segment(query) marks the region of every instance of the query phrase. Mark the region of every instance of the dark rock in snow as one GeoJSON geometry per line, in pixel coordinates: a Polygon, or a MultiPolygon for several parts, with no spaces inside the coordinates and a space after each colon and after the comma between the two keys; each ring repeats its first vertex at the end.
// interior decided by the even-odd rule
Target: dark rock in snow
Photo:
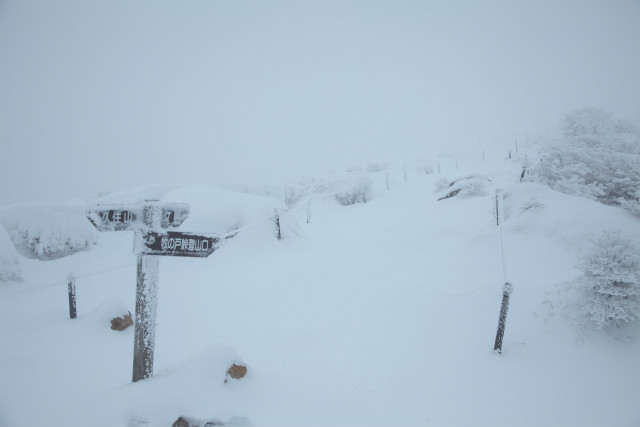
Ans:
{"type": "Polygon", "coordinates": [[[180,416],[172,425],[172,427],[206,427],[223,426],[224,424],[220,421],[216,419],[206,420],[201,420],[189,417],[180,416]]]}
{"type": "Polygon", "coordinates": [[[113,318],[111,321],[111,329],[121,331],[127,328],[128,327],[133,325],[133,322],[131,313],[129,312],[130,313],[123,315],[125,316],[113,318]]]}

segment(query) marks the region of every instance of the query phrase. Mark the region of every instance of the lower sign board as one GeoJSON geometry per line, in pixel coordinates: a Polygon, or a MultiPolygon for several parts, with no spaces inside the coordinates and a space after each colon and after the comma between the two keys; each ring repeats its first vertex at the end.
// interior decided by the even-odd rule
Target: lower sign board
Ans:
{"type": "Polygon", "coordinates": [[[150,232],[137,232],[135,250],[138,254],[149,255],[177,256],[194,257],[207,257],[219,248],[220,237],[215,236],[199,235],[181,232],[150,232]]]}

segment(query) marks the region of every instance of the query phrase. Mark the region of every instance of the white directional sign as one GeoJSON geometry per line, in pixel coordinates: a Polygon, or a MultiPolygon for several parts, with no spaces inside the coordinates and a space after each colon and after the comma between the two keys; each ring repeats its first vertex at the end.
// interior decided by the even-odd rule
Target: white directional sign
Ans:
{"type": "Polygon", "coordinates": [[[170,203],[148,202],[142,205],[131,204],[131,205],[122,204],[116,205],[98,205],[94,208],[87,210],[87,216],[91,223],[100,231],[122,231],[138,229],[145,226],[151,227],[157,224],[162,228],[177,227],[189,216],[189,205],[182,203],[170,203]]]}

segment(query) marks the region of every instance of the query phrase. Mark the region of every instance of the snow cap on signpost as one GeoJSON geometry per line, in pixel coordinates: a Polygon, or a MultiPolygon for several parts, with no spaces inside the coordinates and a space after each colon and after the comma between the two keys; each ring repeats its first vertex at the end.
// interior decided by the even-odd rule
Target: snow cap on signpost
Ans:
{"type": "Polygon", "coordinates": [[[156,200],[151,200],[138,203],[122,204],[99,204],[87,210],[87,216],[90,222],[100,231],[129,231],[141,228],[162,228],[177,227],[181,225],[188,216],[190,211],[189,205],[185,203],[167,203],[156,200]]]}

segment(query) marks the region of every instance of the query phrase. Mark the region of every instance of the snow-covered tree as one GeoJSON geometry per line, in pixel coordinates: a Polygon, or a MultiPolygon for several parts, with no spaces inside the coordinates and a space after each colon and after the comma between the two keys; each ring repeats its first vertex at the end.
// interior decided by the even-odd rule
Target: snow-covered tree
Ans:
{"type": "Polygon", "coordinates": [[[581,306],[586,319],[595,323],[600,328],[610,325],[619,326],[623,324],[637,320],[640,316],[640,250],[631,240],[615,230],[609,230],[595,240],[595,248],[579,261],[579,267],[584,274],[575,280],[584,293],[584,300],[581,306]]]}
{"type": "Polygon", "coordinates": [[[555,190],[570,194],[576,194],[596,200],[607,205],[622,206],[632,211],[637,208],[640,198],[638,191],[640,187],[640,134],[632,123],[614,118],[609,112],[593,109],[582,109],[567,115],[561,123],[562,138],[549,144],[543,148],[539,164],[532,169],[528,179],[548,185],[555,190]]]}

